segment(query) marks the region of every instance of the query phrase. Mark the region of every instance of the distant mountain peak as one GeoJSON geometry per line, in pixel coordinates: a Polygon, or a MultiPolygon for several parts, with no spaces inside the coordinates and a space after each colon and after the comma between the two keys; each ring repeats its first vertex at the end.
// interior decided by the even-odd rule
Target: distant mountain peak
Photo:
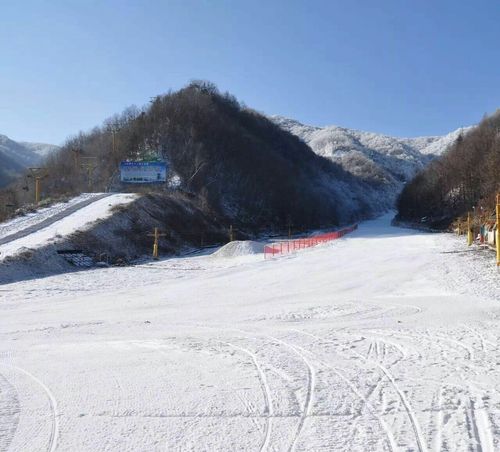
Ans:
{"type": "Polygon", "coordinates": [[[48,144],[37,143],[17,142],[4,135],[0,135],[0,187],[5,186],[21,174],[27,167],[39,165],[46,156],[60,147],[48,144]]]}
{"type": "Polygon", "coordinates": [[[322,127],[305,125],[296,120],[280,116],[272,116],[271,120],[284,129],[302,139],[316,154],[328,158],[341,166],[345,170],[373,186],[377,186],[391,198],[388,202],[392,203],[401,190],[405,182],[409,181],[415,174],[426,166],[432,159],[446,151],[455,141],[460,134],[467,133],[471,128],[458,129],[444,136],[433,136],[410,138],[393,137],[388,135],[352,129],[334,125],[322,127]]]}
{"type": "Polygon", "coordinates": [[[44,158],[53,152],[57,151],[60,147],[56,145],[44,143],[30,142],[18,142],[22,145],[31,150],[37,154],[41,157],[44,158]]]}

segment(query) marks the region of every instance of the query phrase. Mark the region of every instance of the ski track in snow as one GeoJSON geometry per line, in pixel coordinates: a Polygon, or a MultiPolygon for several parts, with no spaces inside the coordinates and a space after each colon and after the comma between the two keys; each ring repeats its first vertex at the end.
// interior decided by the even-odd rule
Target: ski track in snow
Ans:
{"type": "Polygon", "coordinates": [[[214,255],[177,258],[126,268],[114,268],[67,274],[4,285],[0,290],[0,451],[67,450],[88,451],[220,450],[299,451],[306,450],[393,451],[500,451],[500,353],[498,349],[500,305],[491,295],[500,291],[498,275],[484,283],[486,271],[471,267],[472,257],[443,252],[466,247],[450,235],[433,235],[390,227],[388,217],[362,224],[349,238],[283,259],[268,261],[257,255],[221,259],[214,255]]]}
{"type": "Polygon", "coordinates": [[[289,451],[295,450],[299,438],[307,416],[311,414],[311,409],[314,392],[315,380],[315,372],[313,367],[305,357],[299,350],[298,348],[280,339],[270,336],[269,338],[283,345],[293,351],[303,362],[306,368],[307,374],[307,382],[308,380],[306,396],[302,413],[297,430],[290,447],[289,451]]]}
{"type": "MultiPolygon", "coordinates": [[[[47,452],[55,452],[57,446],[59,431],[59,424],[57,402],[52,392],[44,382],[27,370],[18,366],[8,362],[9,363],[0,363],[3,366],[14,370],[25,375],[35,383],[45,394],[49,403],[51,414],[51,424],[50,435],[48,439],[47,452]]],[[[6,382],[8,381],[0,373],[0,377],[6,382]]],[[[0,434],[0,445],[2,445],[3,439],[0,434]]],[[[7,441],[5,450],[9,450],[7,441]]],[[[4,391],[0,390],[0,397],[4,391]]],[[[1,422],[0,423],[0,427],[2,427],[1,422]]]]}
{"type": "Polygon", "coordinates": [[[494,452],[493,437],[487,413],[484,409],[475,410],[472,407],[474,415],[474,420],[477,427],[478,437],[481,452],[494,452]]]}
{"type": "MultiPolygon", "coordinates": [[[[338,369],[327,363],[317,358],[315,358],[318,362],[332,370],[341,380],[345,382],[356,396],[364,403],[363,407],[366,407],[369,411],[377,420],[387,436],[388,444],[391,451],[395,451],[398,449],[392,432],[385,422],[383,420],[377,413],[377,411],[369,401],[370,396],[373,394],[384,378],[382,376],[377,382],[377,383],[367,395],[366,397],[362,394],[353,382],[353,381],[343,375],[338,369]]],[[[320,339],[318,337],[298,330],[293,330],[303,334],[308,335],[316,339],[320,339]]],[[[300,347],[299,347],[304,353],[312,353],[300,347]]],[[[362,408],[360,412],[361,415],[362,408]]]]}
{"type": "Polygon", "coordinates": [[[438,389],[437,402],[436,419],[435,424],[436,422],[435,446],[434,448],[436,452],[441,451],[442,445],[442,436],[443,414],[443,405],[442,386],[438,389]]]}
{"type": "Polygon", "coordinates": [[[50,403],[51,410],[52,414],[52,426],[49,439],[48,446],[48,451],[52,452],[56,451],[59,431],[58,411],[56,399],[50,389],[38,378],[31,373],[24,369],[17,366],[11,366],[15,369],[25,374],[39,385],[43,390],[46,394],[50,403]]]}
{"type": "Polygon", "coordinates": [[[271,392],[268,385],[266,376],[259,363],[258,363],[256,355],[246,348],[228,342],[220,341],[219,342],[242,352],[250,357],[259,375],[259,378],[265,402],[265,407],[264,414],[266,418],[265,426],[264,439],[259,451],[263,451],[268,450],[272,425],[271,425],[273,413],[271,392]]]}
{"type": "Polygon", "coordinates": [[[19,419],[20,407],[18,395],[16,389],[5,376],[0,373],[0,418],[5,421],[0,422],[0,451],[7,451],[16,432],[19,419]]]}
{"type": "MultiPolygon", "coordinates": [[[[380,424],[384,430],[388,438],[389,445],[392,450],[398,450],[392,433],[380,416],[376,415],[378,420],[380,424]]],[[[334,342],[319,336],[309,333],[303,331],[293,330],[299,333],[307,335],[311,337],[317,341],[324,343],[330,343],[336,345],[334,342]]],[[[382,370],[382,368],[378,362],[370,359],[368,357],[364,357],[357,353],[353,354],[364,362],[369,362],[373,363],[382,370]]],[[[350,385],[353,389],[366,404],[368,404],[368,397],[372,394],[368,394],[367,398],[359,394],[352,382],[348,380],[350,385]]],[[[394,382],[392,379],[386,368],[384,372],[383,370],[383,375],[389,379],[394,386],[394,382]]],[[[382,378],[378,380],[376,387],[375,385],[372,389],[371,393],[373,393],[378,385],[382,380],[382,378]]],[[[372,344],[371,342],[368,350],[368,354],[370,354],[372,350],[372,344]]],[[[375,410],[372,411],[375,413],[375,410]]]]}
{"type": "Polygon", "coordinates": [[[410,403],[403,392],[398,386],[392,373],[386,368],[377,362],[372,360],[366,359],[359,355],[361,359],[372,362],[384,373],[389,380],[396,391],[399,395],[407,412],[414,430],[417,443],[418,447],[421,452],[426,452],[427,449],[416,414],[413,409],[410,403]]]}

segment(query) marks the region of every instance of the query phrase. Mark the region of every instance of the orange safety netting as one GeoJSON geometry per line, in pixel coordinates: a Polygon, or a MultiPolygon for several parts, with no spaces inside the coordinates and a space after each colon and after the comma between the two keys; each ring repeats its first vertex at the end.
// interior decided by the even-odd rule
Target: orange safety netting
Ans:
{"type": "Polygon", "coordinates": [[[357,224],[338,231],[316,235],[310,237],[281,241],[264,246],[264,257],[290,253],[302,249],[311,247],[326,242],[338,239],[351,232],[357,229],[357,224]]]}

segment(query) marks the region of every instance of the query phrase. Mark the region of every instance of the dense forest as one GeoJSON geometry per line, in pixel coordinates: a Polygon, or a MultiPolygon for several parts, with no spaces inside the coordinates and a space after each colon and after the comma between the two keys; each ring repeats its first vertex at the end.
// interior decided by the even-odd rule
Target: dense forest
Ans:
{"type": "MultiPolygon", "coordinates": [[[[315,154],[303,141],[282,129],[263,115],[240,104],[232,95],[220,93],[214,85],[208,82],[201,81],[191,83],[183,89],[157,97],[146,108],[129,107],[121,114],[106,120],[102,126],[70,138],[59,151],[50,155],[44,164],[42,194],[45,199],[69,196],[88,191],[137,191],[137,186],[131,188],[120,183],[118,167],[121,160],[166,160],[170,168],[168,185],[160,187],[144,187],[144,191],[180,192],[194,200],[202,211],[220,219],[227,219],[242,228],[284,227],[290,221],[298,228],[329,226],[356,219],[362,211],[365,216],[371,215],[370,207],[362,203],[363,184],[336,164],[315,154]],[[357,193],[349,192],[349,199],[339,194],[344,186],[356,187],[357,193]]],[[[33,200],[33,179],[24,178],[0,194],[2,205],[18,206],[33,200]]]]}
{"type": "Polygon", "coordinates": [[[483,119],[478,126],[474,128],[464,136],[459,136],[453,146],[440,158],[435,160],[406,185],[398,200],[398,214],[397,219],[404,221],[421,221],[437,227],[447,227],[454,219],[474,210],[485,215],[494,210],[495,200],[495,195],[500,189],[500,110],[496,113],[483,119]]]}

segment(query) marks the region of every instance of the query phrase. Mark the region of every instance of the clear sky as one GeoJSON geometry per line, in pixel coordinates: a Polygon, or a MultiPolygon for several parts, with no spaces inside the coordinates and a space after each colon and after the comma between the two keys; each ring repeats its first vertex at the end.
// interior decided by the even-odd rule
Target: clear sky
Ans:
{"type": "Polygon", "coordinates": [[[132,104],[143,106],[152,96],[182,87],[194,78],[214,81],[222,91],[229,91],[249,106],[269,114],[281,114],[315,126],[332,124],[401,136],[444,134],[459,127],[472,124],[500,106],[500,1],[433,0],[122,0],[0,0],[0,133],[15,139],[61,144],[67,136],[100,124],[104,119],[132,104]]]}

